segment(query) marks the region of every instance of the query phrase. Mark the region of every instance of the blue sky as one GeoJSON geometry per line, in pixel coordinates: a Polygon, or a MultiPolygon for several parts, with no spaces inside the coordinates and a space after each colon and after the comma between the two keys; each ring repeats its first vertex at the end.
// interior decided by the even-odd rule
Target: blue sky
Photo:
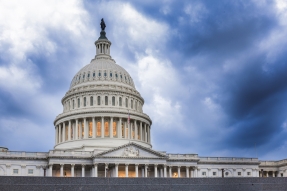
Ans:
{"type": "Polygon", "coordinates": [[[262,0],[241,0],[201,1],[197,0],[179,1],[172,0],[154,1],[79,1],[73,0],[53,1],[36,0],[18,1],[0,1],[0,146],[7,146],[10,150],[33,151],[48,151],[54,147],[54,132],[53,121],[62,111],[61,99],[68,89],[73,76],[95,56],[94,41],[99,37],[101,17],[105,18],[107,36],[112,43],[111,54],[118,64],[125,68],[133,78],[137,89],[145,100],[144,111],[152,118],[152,141],[154,149],[175,153],[196,153],[202,156],[258,157],[263,160],[275,160],[287,158],[287,2],[283,0],[266,1],[262,0]]]}

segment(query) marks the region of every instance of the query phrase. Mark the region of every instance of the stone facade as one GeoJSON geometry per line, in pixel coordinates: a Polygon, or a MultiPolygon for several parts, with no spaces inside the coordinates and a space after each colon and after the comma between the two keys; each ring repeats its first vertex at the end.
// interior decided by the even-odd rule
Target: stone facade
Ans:
{"type": "Polygon", "coordinates": [[[101,37],[95,42],[96,48],[96,55],[94,59],[74,76],[69,89],[62,100],[63,108],[63,113],[57,116],[54,122],[55,132],[55,144],[54,149],[47,152],[18,152],[10,151],[4,147],[0,147],[0,176],[42,176],[65,177],[168,177],[194,178],[207,177],[217,178],[222,177],[287,177],[287,160],[277,161],[260,161],[256,158],[208,157],[201,157],[196,154],[172,154],[153,150],[151,142],[151,131],[152,121],[148,115],[143,112],[144,100],[136,89],[133,80],[126,70],[117,64],[110,55],[111,42],[105,37],[105,31],[101,31],[101,37]]]}

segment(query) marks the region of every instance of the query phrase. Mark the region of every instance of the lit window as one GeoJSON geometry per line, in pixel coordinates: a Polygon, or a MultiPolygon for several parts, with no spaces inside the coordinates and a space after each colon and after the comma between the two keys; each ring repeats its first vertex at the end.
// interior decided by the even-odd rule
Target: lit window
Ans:
{"type": "Polygon", "coordinates": [[[116,122],[113,122],[113,137],[116,137],[117,133],[116,126],[117,126],[116,122]]]}
{"type": "Polygon", "coordinates": [[[13,174],[18,174],[18,169],[13,169],[13,174]]]}
{"type": "Polygon", "coordinates": [[[90,106],[93,106],[93,97],[91,95],[90,100],[90,106]]]}
{"type": "Polygon", "coordinates": [[[112,100],[112,105],[115,106],[115,97],[113,95],[112,100]]]}
{"type": "Polygon", "coordinates": [[[216,176],[216,172],[213,172],[213,176],[216,176]]]}
{"type": "Polygon", "coordinates": [[[33,174],[33,169],[28,169],[28,174],[31,174],[29,175],[33,174]]]}
{"type": "Polygon", "coordinates": [[[84,97],[84,108],[86,105],[86,97],[84,97]]]}
{"type": "Polygon", "coordinates": [[[109,122],[105,122],[104,125],[105,130],[104,128],[105,131],[105,135],[106,137],[109,136],[109,122]]]}
{"type": "Polygon", "coordinates": [[[241,176],[241,172],[238,172],[238,176],[241,176]]]}
{"type": "Polygon", "coordinates": [[[92,137],[93,131],[93,123],[91,122],[89,122],[89,137],[92,137]]]}
{"type": "Polygon", "coordinates": [[[119,97],[119,106],[122,106],[122,99],[123,98],[119,97]]]}
{"type": "Polygon", "coordinates": [[[100,137],[101,135],[101,122],[97,122],[97,136],[100,137]]]}
{"type": "Polygon", "coordinates": [[[80,108],[80,99],[78,97],[78,108],[80,108]]]}
{"type": "Polygon", "coordinates": [[[105,96],[105,105],[108,105],[108,96],[105,96]]]}
{"type": "Polygon", "coordinates": [[[97,98],[98,105],[102,104],[101,103],[101,97],[99,95],[97,98]]]}

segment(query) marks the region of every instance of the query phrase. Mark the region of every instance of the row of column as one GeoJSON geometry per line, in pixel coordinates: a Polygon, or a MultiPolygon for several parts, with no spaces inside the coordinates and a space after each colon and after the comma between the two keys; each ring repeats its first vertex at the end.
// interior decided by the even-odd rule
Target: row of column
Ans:
{"type": "MultiPolygon", "coordinates": [[[[180,178],[181,176],[181,166],[177,166],[175,167],[177,171],[176,173],[173,173],[173,170],[174,166],[160,165],[163,166],[163,172],[161,167],[161,177],[176,177],[180,178]],[[167,167],[168,169],[168,175],[167,172],[167,167]]],[[[197,168],[190,168],[189,166],[185,166],[186,179],[187,178],[192,177],[198,177],[197,172],[197,168]]],[[[125,177],[129,177],[128,175],[129,169],[129,165],[134,165],[135,167],[135,177],[139,177],[139,164],[127,164],[126,162],[125,167],[125,177]]],[[[151,166],[151,164],[143,164],[141,169],[142,177],[148,177],[149,166],[151,166]]],[[[98,177],[98,162],[93,165],[92,173],[93,171],[93,177],[98,177]]],[[[154,177],[159,177],[158,174],[158,164],[153,164],[154,168],[154,177]]],[[[115,177],[118,177],[119,167],[120,163],[115,163],[115,177]]],[[[64,164],[60,164],[60,177],[64,177],[64,164]]],[[[71,164],[71,177],[75,177],[75,164],[71,164]]],[[[53,166],[53,164],[49,164],[49,172],[48,176],[52,176],[53,166]]],[[[85,164],[81,164],[82,168],[82,177],[85,177],[85,164]]],[[[107,177],[107,169],[109,168],[109,164],[104,162],[105,166],[105,177],[107,177]]]]}
{"type": "MultiPolygon", "coordinates": [[[[259,177],[281,177],[281,176],[280,172],[276,171],[265,171],[261,170],[260,172],[259,170],[259,177]]],[[[283,178],[283,173],[282,176],[283,178]]]]}
{"type": "MultiPolygon", "coordinates": [[[[80,122],[79,119],[75,119],[75,122],[72,128],[72,122],[70,119],[68,122],[68,126],[66,126],[66,122],[61,123],[55,126],[55,145],[62,142],[80,139],[95,138],[105,138],[105,122],[103,115],[100,121],[96,121],[96,117],[88,118],[92,121],[88,121],[86,117],[80,122]],[[96,122],[101,122],[101,129],[100,136],[97,136],[96,122]],[[92,122],[92,136],[89,136],[90,129],[87,124],[88,122],[92,122]],[[83,132],[82,131],[82,123],[84,123],[84,136],[82,136],[83,132]],[[80,123],[80,128],[78,127],[80,123]],[[68,129],[66,133],[66,128],[68,129]],[[66,135],[67,132],[67,137],[66,135]]],[[[114,136],[113,122],[113,117],[108,117],[110,118],[109,123],[109,136],[107,137],[113,138],[118,137],[116,138],[121,138],[138,140],[146,142],[151,143],[150,126],[146,123],[140,121],[139,128],[138,127],[137,119],[130,123],[126,121],[122,121],[122,117],[117,121],[115,121],[117,125],[116,126],[116,136],[114,136]]]]}

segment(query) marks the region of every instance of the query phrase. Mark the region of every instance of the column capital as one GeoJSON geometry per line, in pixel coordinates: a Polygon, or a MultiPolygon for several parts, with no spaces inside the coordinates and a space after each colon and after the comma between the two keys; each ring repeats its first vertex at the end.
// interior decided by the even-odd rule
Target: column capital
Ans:
{"type": "Polygon", "coordinates": [[[157,167],[158,165],[159,164],[155,164],[153,165],[157,167]]]}
{"type": "Polygon", "coordinates": [[[190,166],[186,166],[186,168],[190,168],[190,166]]]}
{"type": "Polygon", "coordinates": [[[76,166],[74,165],[76,164],[71,164],[72,167],[76,166]]]}
{"type": "Polygon", "coordinates": [[[98,163],[94,163],[94,166],[98,166],[98,163]]]}
{"type": "Polygon", "coordinates": [[[48,164],[49,167],[54,165],[52,164],[48,164]]]}
{"type": "Polygon", "coordinates": [[[164,167],[167,167],[167,164],[163,164],[164,167]]]}
{"type": "Polygon", "coordinates": [[[149,166],[149,164],[144,164],[145,166],[149,166]]]}
{"type": "Polygon", "coordinates": [[[26,165],[23,165],[22,163],[21,168],[26,168],[26,165]]]}
{"type": "Polygon", "coordinates": [[[119,166],[119,163],[115,163],[115,166],[119,166]]]}
{"type": "Polygon", "coordinates": [[[105,167],[107,167],[109,164],[110,163],[105,163],[105,167]]]}
{"type": "Polygon", "coordinates": [[[181,168],[181,166],[176,166],[179,168],[181,168]]]}
{"type": "Polygon", "coordinates": [[[64,166],[64,164],[60,164],[60,166],[64,166]]]}
{"type": "Polygon", "coordinates": [[[6,168],[10,168],[11,166],[11,164],[6,164],[6,168]]]}
{"type": "Polygon", "coordinates": [[[85,164],[81,164],[82,167],[85,167],[87,165],[85,164]]]}
{"type": "Polygon", "coordinates": [[[174,167],[172,165],[168,165],[169,169],[170,168],[174,167]]]}
{"type": "Polygon", "coordinates": [[[125,166],[129,166],[128,162],[127,164],[126,162],[125,166]]]}
{"type": "Polygon", "coordinates": [[[139,166],[139,164],[135,164],[135,166],[139,166]]]}

